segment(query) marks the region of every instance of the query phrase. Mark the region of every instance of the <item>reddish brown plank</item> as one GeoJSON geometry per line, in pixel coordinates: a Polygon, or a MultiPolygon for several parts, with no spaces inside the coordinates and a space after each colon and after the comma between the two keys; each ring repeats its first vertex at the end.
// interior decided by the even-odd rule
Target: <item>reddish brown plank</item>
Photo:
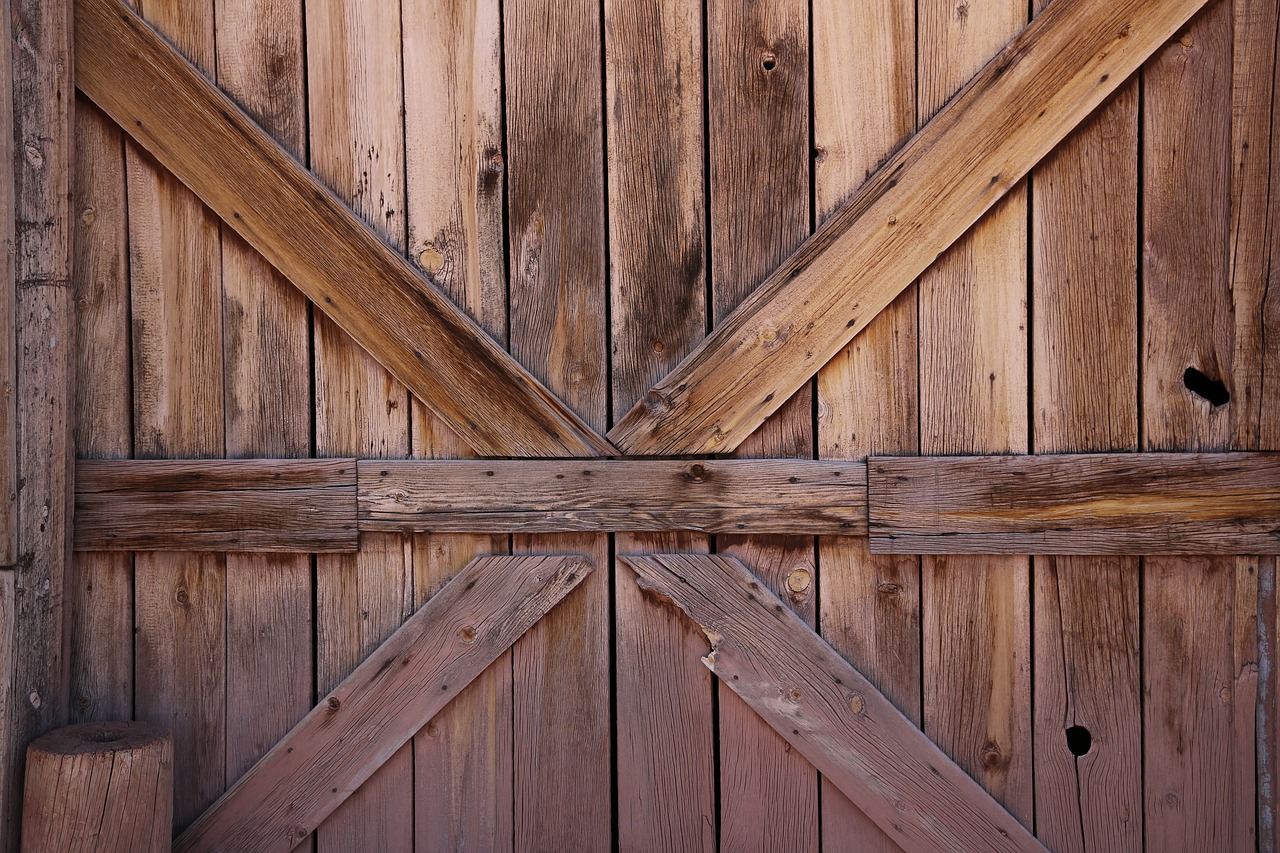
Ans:
{"type": "Polygon", "coordinates": [[[312,831],[458,693],[592,572],[592,563],[581,557],[477,557],[333,690],[175,843],[175,852],[188,853],[206,850],[289,851],[312,831]]]}

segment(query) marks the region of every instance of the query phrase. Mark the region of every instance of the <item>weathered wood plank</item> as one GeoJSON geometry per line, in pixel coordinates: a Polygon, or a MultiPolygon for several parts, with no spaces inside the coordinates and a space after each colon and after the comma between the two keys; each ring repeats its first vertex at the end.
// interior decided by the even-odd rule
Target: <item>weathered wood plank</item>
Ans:
{"type": "Polygon", "coordinates": [[[770,277],[671,374],[656,385],[609,434],[626,453],[723,452],[735,447],[827,362],[1090,112],[1201,6],[1202,0],[1126,0],[1120,3],[1068,0],[1051,6],[992,59],[958,96],[877,172],[854,197],[770,277]]]}
{"type": "Polygon", "coordinates": [[[359,461],[360,526],[362,530],[511,532],[696,530],[709,533],[768,532],[803,534],[862,534],[866,532],[865,463],[773,459],[684,461],[668,460],[553,461],[518,460],[436,461],[359,461]]]}
{"type": "MultiPolygon", "coordinates": [[[[409,256],[435,284],[499,342],[507,338],[505,242],[503,228],[505,169],[501,83],[501,17],[499,0],[429,0],[401,4],[405,100],[406,204],[409,256]]],[[[513,850],[512,655],[504,652],[414,737],[414,842],[417,853],[445,853],[465,849],[513,850]]],[[[508,535],[431,534],[412,537],[415,603],[420,606],[477,555],[509,553],[508,535]]],[[[412,404],[412,456],[433,458],[472,456],[471,450],[447,425],[416,399],[412,404]]]]}
{"type": "Polygon", "coordinates": [[[1050,553],[1073,554],[1201,553],[1272,553],[1280,540],[1280,453],[1145,453],[969,457],[875,458],[869,465],[869,514],[873,550],[892,553],[1050,553]]]}
{"type": "MultiPolygon", "coordinates": [[[[0,351],[0,568],[11,568],[16,563],[18,518],[17,497],[19,474],[17,456],[17,348],[6,344],[0,351]]],[[[0,341],[16,341],[18,293],[16,250],[15,141],[13,132],[0,133],[0,255],[0,341]]],[[[0,24],[0,45],[4,46],[0,58],[0,90],[8,94],[0,103],[0,127],[14,129],[13,74],[13,46],[10,15],[6,14],[0,24]]],[[[7,673],[7,664],[0,674],[7,673]]]]}
{"type": "MultiPolygon", "coordinates": [[[[708,325],[703,40],[702,0],[605,0],[604,13],[611,320],[611,414],[618,415],[689,352],[703,337],[708,325]]],[[[707,853],[716,849],[717,823],[712,677],[696,660],[703,642],[696,628],[674,610],[643,594],[630,571],[618,566],[614,578],[618,846],[625,853],[683,849],[707,853]]],[[[614,542],[617,553],[708,552],[709,536],[695,533],[619,533],[614,542]]]]}
{"type": "MultiPolygon", "coordinates": [[[[314,0],[305,7],[309,143],[312,170],[383,240],[401,251],[406,237],[402,32],[399,4],[361,2],[357,0],[314,0]]],[[[316,690],[330,692],[402,624],[414,609],[414,580],[409,539],[401,535],[365,534],[358,555],[316,556],[316,690]]],[[[316,456],[406,457],[411,447],[411,400],[408,390],[327,315],[314,313],[316,456]]],[[[406,744],[315,830],[317,853],[342,853],[354,849],[408,850],[413,844],[413,749],[406,744]]],[[[372,304],[390,308],[374,296],[372,304]]]]}
{"type": "Polygon", "coordinates": [[[333,690],[174,844],[179,853],[232,848],[245,851],[289,851],[405,744],[464,687],[592,572],[592,565],[582,557],[489,557],[476,558],[333,690]]]}
{"type": "Polygon", "coordinates": [[[188,185],[315,303],[479,451],[497,455],[597,455],[615,452],[400,256],[360,221],[353,212],[137,17],[113,0],[83,0],[77,4],[77,85],[188,185]]]}
{"type": "MultiPolygon", "coordinates": [[[[914,0],[883,0],[853,5],[842,0],[816,0],[812,3],[814,183],[818,222],[832,216],[889,153],[907,139],[916,126],[916,8],[914,0]]],[[[886,695],[914,723],[919,726],[921,703],[920,560],[913,556],[870,554],[866,538],[826,536],[819,540],[819,622],[821,635],[886,695]]],[[[826,460],[863,460],[868,454],[909,454],[919,451],[917,287],[910,284],[869,326],[817,374],[817,455],[826,460]]],[[[829,853],[857,850],[867,853],[896,853],[899,846],[825,777],[821,793],[822,848],[829,853]]]]}
{"type": "MultiPolygon", "coordinates": [[[[1136,78],[1125,85],[1036,168],[1032,178],[1032,433],[1036,452],[1134,451],[1138,448],[1137,337],[1138,84],[1136,78]]],[[[1143,846],[1139,559],[1135,557],[1039,557],[1033,559],[1033,716],[1036,831],[1043,844],[1061,853],[1106,849],[1139,853],[1143,846]]]]}
{"type": "MultiPolygon", "coordinates": [[[[596,430],[608,426],[608,304],[605,214],[601,4],[595,0],[523,0],[503,4],[507,132],[510,281],[510,344],[513,355],[596,430]]],[[[608,573],[600,572],[513,647],[515,839],[517,853],[553,849],[608,849],[612,843],[612,759],[609,705],[600,699],[610,691],[610,597],[608,573]]],[[[607,536],[515,537],[512,553],[580,551],[603,563],[609,551],[607,536]]]]}
{"type": "Polygon", "coordinates": [[[77,481],[75,545],[80,550],[336,552],[355,551],[358,544],[355,460],[329,460],[145,461],[83,460],[77,481]]]}
{"type": "MultiPolygon", "coordinates": [[[[74,179],[75,251],[73,277],[76,307],[76,394],[75,445],[79,457],[126,458],[132,455],[132,407],[127,220],[124,142],[120,129],[83,96],[76,104],[76,161],[79,165],[74,179]]],[[[71,634],[71,722],[133,719],[134,693],[133,635],[134,631],[133,558],[128,553],[80,552],[74,555],[74,598],[71,634]]]]}
{"type": "Polygon", "coordinates": [[[702,662],[906,850],[1045,850],[1024,827],[922,733],[892,703],[735,559],[724,555],[669,555],[621,557],[635,570],[643,590],[672,601],[702,628],[712,647],[702,662]]]}

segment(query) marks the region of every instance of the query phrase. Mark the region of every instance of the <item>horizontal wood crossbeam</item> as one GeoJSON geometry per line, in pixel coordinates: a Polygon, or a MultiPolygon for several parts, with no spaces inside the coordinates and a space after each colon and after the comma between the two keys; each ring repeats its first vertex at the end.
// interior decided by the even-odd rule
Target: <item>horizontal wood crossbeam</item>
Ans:
{"type": "Polygon", "coordinates": [[[1125,453],[1109,454],[1026,456],[879,458],[870,459],[868,475],[871,551],[880,553],[1203,554],[1273,554],[1280,551],[1280,453],[1125,453]]]}
{"type": "Polygon", "coordinates": [[[312,552],[353,552],[358,549],[357,472],[355,459],[252,460],[78,460],[76,470],[74,541],[77,550],[170,550],[312,552]]]}
{"type": "Polygon", "coordinates": [[[1054,0],[917,134],[864,183],[861,189],[612,429],[608,436],[627,454],[727,452],[737,446],[855,336],[1202,6],[1205,0],[1054,0]]]}
{"type": "Polygon", "coordinates": [[[76,0],[75,63],[77,86],[388,370],[480,454],[520,456],[599,456],[617,451],[550,392],[246,114],[133,11],[115,0],[76,0]]]}
{"type": "Polygon", "coordinates": [[[409,619],[178,838],[173,848],[178,853],[223,850],[287,853],[297,845],[470,682],[584,579],[594,566],[582,556],[477,557],[409,619]]]}
{"type": "Polygon", "coordinates": [[[622,558],[636,573],[640,588],[671,601],[705,631],[712,648],[703,663],[905,850],[1045,851],[1030,833],[913,724],[894,705],[734,558],[718,555],[670,554],[622,558]]]}
{"type": "Polygon", "coordinates": [[[694,530],[710,533],[753,532],[796,532],[813,535],[866,534],[865,463],[784,460],[669,460],[551,461],[402,461],[368,460],[359,462],[359,522],[362,530],[437,532],[476,532],[645,531],[694,530]]]}

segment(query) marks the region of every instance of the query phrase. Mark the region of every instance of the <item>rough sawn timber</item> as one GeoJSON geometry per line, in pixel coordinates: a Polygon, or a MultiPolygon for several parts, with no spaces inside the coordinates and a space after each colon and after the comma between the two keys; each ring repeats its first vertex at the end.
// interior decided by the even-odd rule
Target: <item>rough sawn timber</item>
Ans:
{"type": "Polygon", "coordinates": [[[1085,554],[1270,554],[1280,549],[1280,453],[1167,453],[954,457],[876,458],[869,463],[869,508],[872,551],[883,553],[1085,554]]]}
{"type": "Polygon", "coordinates": [[[485,556],[472,561],[324,699],[174,843],[177,853],[233,849],[243,851],[290,851],[485,668],[581,582],[594,567],[585,559],[577,556],[535,557],[485,556]]]}
{"type": "Polygon", "coordinates": [[[350,209],[132,11],[113,0],[82,0],[76,4],[76,66],[78,86],[361,345],[479,452],[493,455],[588,456],[613,453],[614,449],[536,380],[455,305],[355,216],[350,209]]]}
{"type": "Polygon", "coordinates": [[[1201,6],[1204,0],[1061,0],[1052,4],[1002,50],[835,215],[822,226],[667,377],[655,385],[608,434],[627,453],[726,452],[734,448],[809,379],[1115,89],[1201,6]]]}
{"type": "Polygon", "coordinates": [[[712,645],[703,662],[896,842],[906,850],[1045,851],[1022,825],[940,750],[877,689],[735,559],[724,555],[668,555],[622,557],[636,572],[642,590],[671,600],[701,627],[712,645]]]}

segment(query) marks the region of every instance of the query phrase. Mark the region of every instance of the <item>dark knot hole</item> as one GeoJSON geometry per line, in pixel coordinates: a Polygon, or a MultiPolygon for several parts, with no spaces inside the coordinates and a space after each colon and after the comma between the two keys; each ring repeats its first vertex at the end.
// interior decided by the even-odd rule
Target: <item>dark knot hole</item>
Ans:
{"type": "Polygon", "coordinates": [[[1184,373],[1183,378],[1184,385],[1188,390],[1207,401],[1216,408],[1226,404],[1230,401],[1230,395],[1224,383],[1220,380],[1211,378],[1194,367],[1188,367],[1184,373]]]}
{"type": "Polygon", "coordinates": [[[1085,755],[1090,751],[1092,743],[1092,736],[1087,728],[1077,725],[1067,728],[1065,733],[1069,751],[1075,756],[1079,757],[1085,755]]]}

